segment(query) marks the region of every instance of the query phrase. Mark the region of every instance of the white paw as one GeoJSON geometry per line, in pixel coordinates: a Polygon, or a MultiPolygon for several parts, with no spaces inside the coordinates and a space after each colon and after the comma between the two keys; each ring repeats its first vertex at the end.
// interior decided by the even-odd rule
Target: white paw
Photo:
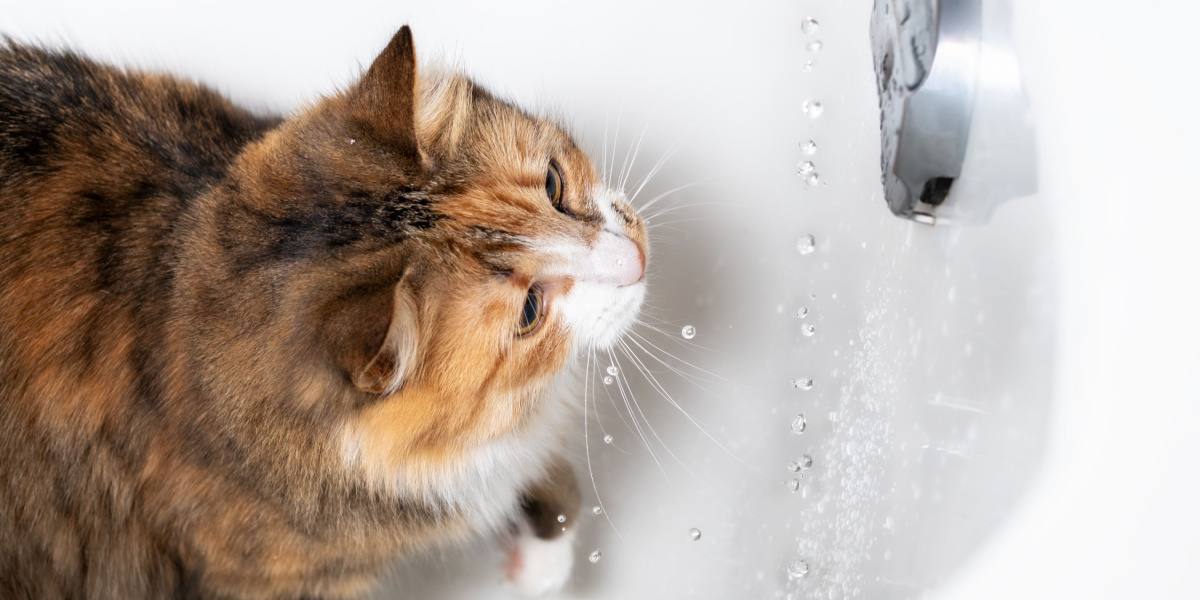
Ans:
{"type": "Polygon", "coordinates": [[[510,585],[523,595],[531,597],[541,596],[560,591],[568,580],[573,566],[574,556],[573,544],[575,532],[572,528],[553,540],[544,540],[536,537],[523,523],[519,532],[511,542],[506,567],[506,578],[510,585]]]}

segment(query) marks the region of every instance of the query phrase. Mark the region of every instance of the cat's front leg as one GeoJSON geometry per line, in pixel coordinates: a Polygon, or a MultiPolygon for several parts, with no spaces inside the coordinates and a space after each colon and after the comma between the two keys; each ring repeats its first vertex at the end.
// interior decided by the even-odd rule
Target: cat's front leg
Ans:
{"type": "Polygon", "coordinates": [[[522,593],[533,597],[559,591],[569,578],[574,560],[573,542],[576,536],[580,511],[580,494],[574,472],[568,462],[560,458],[554,461],[546,476],[522,495],[521,512],[514,527],[515,533],[509,547],[506,570],[507,581],[522,593]]]}

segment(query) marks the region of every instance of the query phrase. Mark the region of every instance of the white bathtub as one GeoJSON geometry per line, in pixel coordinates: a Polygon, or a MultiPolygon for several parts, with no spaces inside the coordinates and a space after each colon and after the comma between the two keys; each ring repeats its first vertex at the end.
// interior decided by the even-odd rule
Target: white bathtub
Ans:
{"type": "MultiPolygon", "coordinates": [[[[566,598],[1069,598],[1200,597],[1200,583],[1188,573],[1200,548],[1200,464],[1197,256],[1196,125],[1190,38],[1197,10],[1182,2],[1117,3],[1017,0],[1013,4],[1017,46],[1036,136],[1037,193],[1004,203],[985,226],[927,227],[892,218],[880,196],[877,108],[868,33],[870,3],[819,1],[740,3],[719,9],[680,1],[648,5],[627,0],[589,3],[389,2],[263,7],[221,1],[208,8],[167,8],[150,1],[31,3],[0,0],[0,32],[77,46],[97,56],[193,74],[251,105],[283,111],[349,80],[401,22],[414,25],[419,52],[456,61],[495,90],[560,116],[598,154],[620,126],[619,156],[644,129],[635,178],[673,147],[677,151],[642,196],[701,181],[653,208],[697,204],[662,216],[654,233],[650,311],[672,338],[650,335],[663,349],[721,376],[699,387],[667,375],[664,383],[713,440],[644,384],[633,385],[642,409],[678,462],[657,445],[661,470],[605,399],[599,409],[613,445],[589,422],[591,464],[608,518],[588,516],[579,543],[577,573],[566,598]],[[809,187],[795,170],[808,157],[822,182],[809,187]],[[796,475],[788,463],[807,453],[814,463],[796,475]],[[817,120],[801,112],[805,100],[824,103],[817,120]],[[796,241],[811,233],[816,251],[799,254],[796,241]],[[676,334],[687,323],[699,331],[690,345],[676,334]],[[806,563],[804,577],[788,577],[788,564],[806,563]],[[812,377],[812,390],[794,389],[791,379],[812,377]],[[820,21],[813,35],[800,30],[808,15],[820,21]],[[803,435],[790,432],[798,413],[807,419],[803,435]],[[800,144],[811,138],[819,150],[806,158],[800,144]],[[583,559],[595,548],[604,554],[597,564],[583,559]]],[[[421,560],[402,569],[378,597],[503,598],[497,550],[482,547],[421,560]]],[[[978,185],[1003,184],[1007,173],[977,162],[968,174],[978,185]]],[[[576,453],[587,483],[582,433],[576,453]]]]}

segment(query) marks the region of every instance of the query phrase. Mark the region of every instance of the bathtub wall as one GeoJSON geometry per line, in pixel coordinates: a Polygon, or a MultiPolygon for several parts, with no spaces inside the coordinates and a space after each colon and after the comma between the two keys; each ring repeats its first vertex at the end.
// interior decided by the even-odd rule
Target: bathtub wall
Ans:
{"type": "MultiPolygon", "coordinates": [[[[0,32],[69,44],[103,58],[190,74],[261,110],[286,111],[349,82],[401,22],[413,24],[420,55],[460,65],[494,90],[560,118],[598,158],[614,149],[619,164],[640,138],[630,180],[638,183],[665,154],[671,157],[640,193],[642,202],[687,185],[652,205],[651,298],[634,354],[668,394],[647,383],[634,359],[616,353],[621,382],[606,386],[593,373],[585,453],[582,415],[574,455],[587,488],[586,507],[603,502],[607,514],[583,517],[576,578],[565,598],[827,598],[1192,597],[1200,587],[1186,576],[1200,537],[1195,518],[1198,387],[1190,373],[1199,362],[1194,235],[1194,84],[1187,72],[1189,28],[1197,15],[1185,3],[1151,2],[1134,10],[1097,2],[1013,0],[1014,32],[1035,135],[1036,192],[1007,200],[985,225],[925,227],[892,218],[880,196],[878,122],[868,31],[870,2],[746,2],[721,10],[688,2],[343,2],[296,6],[221,2],[175,7],[149,1],[29,3],[0,0],[0,32]]],[[[499,550],[484,544],[474,549],[446,549],[401,567],[378,597],[501,599],[499,550]]],[[[979,190],[1004,183],[1007,173],[982,161],[969,174],[979,190]]]]}

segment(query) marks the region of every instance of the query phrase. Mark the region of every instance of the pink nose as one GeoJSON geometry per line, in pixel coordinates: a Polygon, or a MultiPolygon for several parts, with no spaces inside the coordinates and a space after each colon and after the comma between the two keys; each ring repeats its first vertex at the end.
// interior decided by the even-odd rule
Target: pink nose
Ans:
{"type": "Polygon", "coordinates": [[[593,278],[598,281],[620,286],[631,285],[641,280],[644,276],[645,264],[642,252],[635,242],[624,236],[614,234],[606,230],[601,232],[591,251],[590,255],[593,278]]]}

